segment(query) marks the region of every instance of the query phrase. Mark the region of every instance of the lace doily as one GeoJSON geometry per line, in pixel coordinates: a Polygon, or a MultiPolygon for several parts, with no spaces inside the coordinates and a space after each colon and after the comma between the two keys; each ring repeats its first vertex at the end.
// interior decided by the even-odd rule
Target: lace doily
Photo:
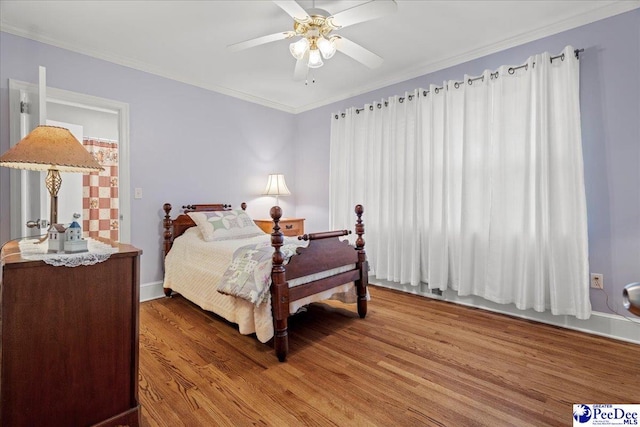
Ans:
{"type": "Polygon", "coordinates": [[[47,253],[48,245],[46,240],[41,243],[35,239],[19,241],[19,245],[22,258],[30,260],[41,260],[50,265],[59,266],[76,267],[82,265],[92,265],[107,260],[111,254],[117,252],[118,248],[114,248],[109,245],[90,238],[86,238],[88,245],[88,252],[72,253],[68,254],[64,253],[47,253]]]}

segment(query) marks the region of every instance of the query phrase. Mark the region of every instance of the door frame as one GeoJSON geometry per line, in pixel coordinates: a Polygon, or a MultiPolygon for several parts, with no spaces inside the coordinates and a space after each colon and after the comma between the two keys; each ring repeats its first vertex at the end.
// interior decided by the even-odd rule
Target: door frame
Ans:
{"type": "MultiPolygon", "coordinates": [[[[120,215],[120,243],[130,243],[131,235],[130,171],[129,142],[130,138],[129,117],[129,107],[127,103],[51,87],[46,87],[46,102],[61,104],[81,108],[117,114],[118,118],[119,150],[119,187],[118,191],[120,215]]],[[[13,112],[20,112],[20,91],[36,92],[39,85],[16,80],[9,78],[10,135],[10,146],[12,147],[20,141],[20,115],[13,112]]],[[[21,222],[21,171],[17,170],[10,177],[10,195],[11,239],[20,238],[21,222]]]]}

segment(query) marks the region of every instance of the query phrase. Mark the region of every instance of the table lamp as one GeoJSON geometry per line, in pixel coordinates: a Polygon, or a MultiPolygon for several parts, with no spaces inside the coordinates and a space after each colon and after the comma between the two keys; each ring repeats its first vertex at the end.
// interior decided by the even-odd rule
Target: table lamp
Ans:
{"type": "Polygon", "coordinates": [[[68,129],[60,127],[42,125],[37,127],[17,144],[0,156],[0,166],[12,168],[39,171],[48,171],[45,183],[51,197],[50,226],[57,224],[58,192],[61,187],[62,180],[59,172],[69,172],[86,173],[103,170],[101,166],[68,129]]]}
{"type": "Polygon", "coordinates": [[[285,179],[283,174],[270,174],[268,178],[268,182],[265,191],[263,195],[276,195],[276,205],[280,204],[278,198],[281,195],[289,195],[291,194],[286,184],[285,179]]]}

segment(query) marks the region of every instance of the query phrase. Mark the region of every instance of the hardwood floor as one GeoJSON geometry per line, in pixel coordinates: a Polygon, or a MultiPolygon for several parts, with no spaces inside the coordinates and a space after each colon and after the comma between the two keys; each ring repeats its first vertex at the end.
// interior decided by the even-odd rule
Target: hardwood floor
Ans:
{"type": "Polygon", "coordinates": [[[571,426],[573,403],[640,403],[640,346],[372,286],[367,319],[359,319],[353,306],[338,303],[311,305],[308,311],[290,318],[290,351],[287,363],[278,363],[271,346],[260,343],[254,336],[241,336],[235,327],[178,296],[140,304],[140,396],[143,426],[187,426],[244,425],[431,426],[571,426]]]}

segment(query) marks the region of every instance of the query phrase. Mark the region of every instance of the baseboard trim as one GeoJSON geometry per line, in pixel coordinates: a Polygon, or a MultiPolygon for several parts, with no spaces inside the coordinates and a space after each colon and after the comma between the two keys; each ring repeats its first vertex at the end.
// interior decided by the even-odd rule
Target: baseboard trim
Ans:
{"type": "MultiPolygon", "coordinates": [[[[640,344],[640,323],[629,320],[623,316],[599,312],[593,312],[590,318],[586,320],[580,320],[572,316],[557,316],[547,312],[540,313],[533,310],[520,310],[511,304],[497,304],[479,297],[472,296],[460,297],[455,292],[448,290],[441,295],[431,294],[418,287],[409,286],[370,277],[369,282],[373,285],[401,291],[425,297],[432,298],[517,317],[592,334],[632,343],[640,344]]],[[[140,295],[140,301],[143,302],[164,297],[163,281],[141,284],[140,295]]]]}
{"type": "Polygon", "coordinates": [[[140,302],[143,302],[164,297],[163,282],[159,280],[158,282],[154,282],[142,284],[140,288],[140,302]]]}
{"type": "Polygon", "coordinates": [[[590,318],[586,320],[579,320],[573,316],[559,315],[554,315],[549,312],[537,312],[531,309],[527,310],[519,310],[512,304],[499,304],[474,296],[458,296],[454,291],[448,290],[441,295],[433,294],[420,288],[379,279],[369,276],[369,282],[373,285],[401,291],[422,296],[459,304],[526,319],[561,327],[632,343],[640,345],[640,322],[629,320],[623,316],[599,312],[593,312],[590,318]]]}

